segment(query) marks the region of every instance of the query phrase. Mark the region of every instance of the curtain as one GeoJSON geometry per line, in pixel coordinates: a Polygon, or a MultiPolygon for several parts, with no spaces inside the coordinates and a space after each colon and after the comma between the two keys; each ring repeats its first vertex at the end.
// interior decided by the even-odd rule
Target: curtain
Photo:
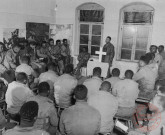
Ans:
{"type": "Polygon", "coordinates": [[[152,21],[152,12],[124,12],[124,23],[150,23],[151,25],[152,21]]]}
{"type": "Polygon", "coordinates": [[[103,18],[104,20],[103,15],[104,11],[100,10],[80,10],[80,21],[83,22],[103,22],[103,18]]]}

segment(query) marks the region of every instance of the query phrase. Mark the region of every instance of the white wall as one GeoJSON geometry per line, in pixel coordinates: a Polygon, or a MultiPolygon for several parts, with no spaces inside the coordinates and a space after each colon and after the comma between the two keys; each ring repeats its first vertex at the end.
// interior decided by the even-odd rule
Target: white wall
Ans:
{"type": "Polygon", "coordinates": [[[55,5],[56,5],[55,0],[0,0],[0,40],[1,42],[3,38],[3,28],[15,28],[26,29],[26,22],[32,22],[45,23],[49,23],[54,24],[55,22],[55,9],[54,11],[55,5]]]}
{"type": "MultiPolygon", "coordinates": [[[[112,38],[112,42],[117,50],[118,29],[119,25],[119,12],[122,7],[132,2],[144,2],[150,5],[155,8],[154,20],[153,27],[152,39],[151,44],[155,44],[157,45],[164,44],[165,42],[165,31],[164,33],[165,27],[165,9],[164,4],[165,6],[165,0],[57,0],[57,6],[56,23],[59,24],[73,24],[74,29],[72,50],[73,48],[74,50],[75,32],[75,16],[76,8],[80,5],[87,2],[93,2],[97,3],[101,5],[105,8],[105,19],[104,24],[103,43],[104,45],[104,41],[107,35],[110,35],[112,38]]],[[[122,71],[122,77],[126,69],[132,69],[135,73],[137,69],[137,63],[133,63],[120,61],[114,61],[113,66],[113,67],[117,67],[121,69],[122,71]]]]}

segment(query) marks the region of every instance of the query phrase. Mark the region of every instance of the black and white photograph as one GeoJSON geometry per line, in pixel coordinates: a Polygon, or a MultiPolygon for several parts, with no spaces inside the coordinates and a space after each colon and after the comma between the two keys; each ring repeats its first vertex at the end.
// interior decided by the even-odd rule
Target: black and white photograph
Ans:
{"type": "Polygon", "coordinates": [[[0,0],[0,106],[0,135],[165,135],[165,0],[0,0]]]}

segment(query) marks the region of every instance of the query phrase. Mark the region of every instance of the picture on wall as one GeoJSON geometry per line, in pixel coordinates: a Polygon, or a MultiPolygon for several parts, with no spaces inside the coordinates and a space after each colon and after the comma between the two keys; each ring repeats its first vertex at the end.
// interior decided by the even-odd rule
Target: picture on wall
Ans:
{"type": "Polygon", "coordinates": [[[48,41],[49,37],[49,24],[43,23],[27,22],[26,23],[26,38],[27,40],[31,39],[29,40],[34,40],[39,43],[41,43],[43,41],[48,41]]]}
{"type": "Polygon", "coordinates": [[[9,28],[4,28],[3,31],[3,41],[7,49],[11,48],[11,45],[16,43],[20,42],[21,39],[25,39],[26,35],[26,30],[25,29],[21,29],[9,28]]]}
{"type": "Polygon", "coordinates": [[[58,24],[54,25],[50,25],[50,38],[53,38],[54,40],[55,41],[59,39],[60,40],[67,39],[69,44],[72,44],[73,34],[73,25],[71,24],[58,24]]]}

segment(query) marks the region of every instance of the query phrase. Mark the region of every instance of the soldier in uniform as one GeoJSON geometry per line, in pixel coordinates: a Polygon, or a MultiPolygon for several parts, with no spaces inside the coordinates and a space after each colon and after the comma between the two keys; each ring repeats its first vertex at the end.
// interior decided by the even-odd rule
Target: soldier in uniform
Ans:
{"type": "Polygon", "coordinates": [[[6,54],[4,50],[4,45],[1,41],[0,43],[0,74],[2,74],[6,71],[6,67],[3,65],[4,63],[3,64],[4,60],[6,54]]]}
{"type": "Polygon", "coordinates": [[[87,65],[87,63],[90,57],[90,55],[87,51],[85,47],[84,49],[83,47],[82,52],[81,51],[78,57],[79,64],[78,62],[77,66],[75,70],[75,73],[78,77],[80,74],[80,70],[82,67],[86,67],[87,65]]]}
{"type": "Polygon", "coordinates": [[[39,84],[38,89],[39,94],[33,97],[31,97],[26,101],[33,101],[37,102],[39,106],[39,110],[37,119],[34,125],[35,128],[36,126],[36,128],[45,130],[51,134],[51,135],[56,134],[58,123],[58,119],[57,114],[53,101],[48,98],[50,90],[50,87],[48,83],[47,82],[43,82],[39,84]]]}
{"type": "Polygon", "coordinates": [[[63,39],[63,43],[61,47],[61,53],[63,57],[63,61],[65,66],[69,64],[70,62],[70,50],[69,45],[67,39],[63,39]]]}
{"type": "Polygon", "coordinates": [[[113,59],[115,54],[114,45],[109,41],[111,41],[111,37],[109,35],[106,39],[105,43],[106,41],[106,43],[103,48],[103,51],[107,53],[105,54],[107,55],[103,56],[102,62],[109,63],[109,67],[107,75],[108,78],[110,74],[110,68],[112,65],[113,59]]]}
{"type": "Polygon", "coordinates": [[[51,57],[53,62],[58,63],[59,68],[60,72],[60,74],[63,74],[64,70],[63,56],[61,54],[61,42],[62,41],[58,40],[56,41],[56,45],[52,46],[51,49],[50,54],[51,52],[51,57]]]}
{"type": "Polygon", "coordinates": [[[8,50],[5,56],[4,61],[4,65],[8,70],[12,70],[10,69],[15,70],[16,66],[16,57],[20,50],[21,49],[19,45],[15,45],[9,50],[8,50]]]}

